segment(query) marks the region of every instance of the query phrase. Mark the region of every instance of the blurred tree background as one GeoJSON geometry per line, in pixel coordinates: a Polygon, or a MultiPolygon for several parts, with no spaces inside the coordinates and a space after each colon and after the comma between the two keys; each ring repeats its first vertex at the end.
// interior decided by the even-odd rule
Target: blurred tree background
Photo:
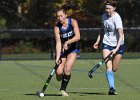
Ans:
{"type": "MultiPolygon", "coordinates": [[[[78,21],[80,29],[85,28],[100,28],[101,22],[101,16],[104,12],[104,0],[0,0],[0,29],[52,29],[54,25],[56,18],[55,11],[58,7],[62,5],[66,5],[66,7],[70,8],[68,11],[68,16],[74,18],[78,21]]],[[[32,53],[45,52],[47,51],[52,52],[52,49],[54,49],[54,40],[52,36],[52,31],[50,31],[44,34],[44,32],[39,32],[38,30],[38,33],[34,32],[30,33],[25,31],[23,32],[1,32],[0,35],[0,49],[1,53],[32,53]],[[30,35],[28,36],[23,36],[25,35],[30,35]]],[[[117,0],[117,8],[116,10],[120,15],[122,19],[124,27],[139,28],[140,26],[140,10],[139,12],[140,4],[140,0],[117,0]]],[[[89,30],[83,31],[82,29],[81,34],[81,43],[80,47],[82,52],[93,52],[96,50],[93,50],[92,45],[95,41],[96,40],[97,30],[89,30]]],[[[129,52],[139,52],[140,50],[140,43],[139,30],[131,30],[127,29],[126,34],[127,32],[125,41],[127,46],[126,47],[126,51],[129,52]]]]}
{"type": "MultiPolygon", "coordinates": [[[[79,22],[80,27],[100,27],[100,17],[104,12],[104,7],[103,2],[104,0],[59,0],[1,0],[0,3],[0,27],[15,28],[49,28],[51,27],[53,22],[54,22],[55,16],[55,10],[57,7],[58,6],[63,4],[70,5],[72,9],[70,9],[68,13],[70,17],[76,18],[79,22]]],[[[135,27],[140,26],[140,18],[139,20],[140,14],[139,8],[140,4],[140,1],[138,0],[118,0],[117,11],[121,16],[125,27],[135,27]]]]}

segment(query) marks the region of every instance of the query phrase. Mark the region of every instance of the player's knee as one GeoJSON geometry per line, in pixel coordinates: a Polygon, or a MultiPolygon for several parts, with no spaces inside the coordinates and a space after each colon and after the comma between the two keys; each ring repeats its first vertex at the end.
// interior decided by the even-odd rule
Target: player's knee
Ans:
{"type": "Polygon", "coordinates": [[[55,72],[57,76],[59,76],[63,74],[63,71],[57,70],[55,72]]]}
{"type": "Polygon", "coordinates": [[[112,66],[107,66],[106,69],[108,71],[112,71],[112,66]]]}

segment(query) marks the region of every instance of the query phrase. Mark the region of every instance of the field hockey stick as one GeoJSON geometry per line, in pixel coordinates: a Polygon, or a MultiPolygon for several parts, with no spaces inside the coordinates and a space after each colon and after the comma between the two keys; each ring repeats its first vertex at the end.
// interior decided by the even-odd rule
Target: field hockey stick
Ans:
{"type": "Polygon", "coordinates": [[[55,71],[62,62],[61,58],[66,54],[64,53],[62,53],[59,59],[60,62],[58,64],[56,63],[50,74],[45,83],[41,91],[37,91],[37,95],[40,97],[43,97],[44,95],[44,93],[48,86],[51,79],[52,79],[52,75],[53,76],[55,71]]]}
{"type": "Polygon", "coordinates": [[[104,63],[107,59],[109,60],[110,59],[113,52],[110,53],[110,54],[99,62],[98,61],[98,65],[97,63],[88,73],[88,76],[91,78],[93,78],[92,74],[104,63]]]}

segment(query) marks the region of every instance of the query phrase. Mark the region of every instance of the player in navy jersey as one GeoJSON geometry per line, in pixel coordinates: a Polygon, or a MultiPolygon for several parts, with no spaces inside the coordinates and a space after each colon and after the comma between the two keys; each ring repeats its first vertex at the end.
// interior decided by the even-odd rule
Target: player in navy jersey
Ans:
{"type": "Polygon", "coordinates": [[[93,46],[95,49],[98,49],[98,45],[100,41],[101,36],[103,36],[102,47],[103,56],[104,58],[111,52],[113,52],[113,56],[112,59],[111,59],[107,62],[106,63],[106,76],[109,86],[110,89],[108,94],[111,95],[117,95],[117,94],[114,83],[114,75],[113,70],[115,73],[118,69],[119,64],[122,58],[122,56],[124,53],[124,39],[123,26],[121,18],[119,14],[115,11],[116,7],[116,1],[114,0],[105,0],[105,9],[106,13],[102,15],[102,21],[103,31],[104,29],[103,35],[99,34],[96,42],[93,46]]]}
{"type": "Polygon", "coordinates": [[[72,68],[76,59],[79,54],[79,49],[77,47],[78,42],[80,39],[80,33],[77,21],[75,19],[69,18],[67,16],[66,10],[62,7],[63,8],[59,8],[56,12],[58,22],[57,23],[54,28],[55,37],[56,43],[56,63],[58,63],[60,62],[59,59],[61,55],[61,54],[65,53],[65,56],[61,59],[62,61],[61,63],[56,70],[56,77],[58,81],[62,81],[61,83],[60,92],[62,96],[68,96],[68,93],[66,91],[67,86],[71,77],[71,74],[72,68]]]}

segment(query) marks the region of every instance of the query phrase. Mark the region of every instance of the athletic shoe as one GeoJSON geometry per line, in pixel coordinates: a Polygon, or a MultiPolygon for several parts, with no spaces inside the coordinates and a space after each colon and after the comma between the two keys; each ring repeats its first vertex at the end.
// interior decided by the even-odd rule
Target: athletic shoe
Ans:
{"type": "Polygon", "coordinates": [[[64,75],[58,75],[60,76],[56,75],[56,77],[57,81],[61,81],[63,76],[64,75]]]}
{"type": "Polygon", "coordinates": [[[117,93],[115,89],[114,88],[110,88],[110,91],[109,89],[108,95],[117,95],[117,93]]]}
{"type": "Polygon", "coordinates": [[[60,90],[59,95],[64,96],[69,96],[67,92],[64,90],[60,90]]]}

